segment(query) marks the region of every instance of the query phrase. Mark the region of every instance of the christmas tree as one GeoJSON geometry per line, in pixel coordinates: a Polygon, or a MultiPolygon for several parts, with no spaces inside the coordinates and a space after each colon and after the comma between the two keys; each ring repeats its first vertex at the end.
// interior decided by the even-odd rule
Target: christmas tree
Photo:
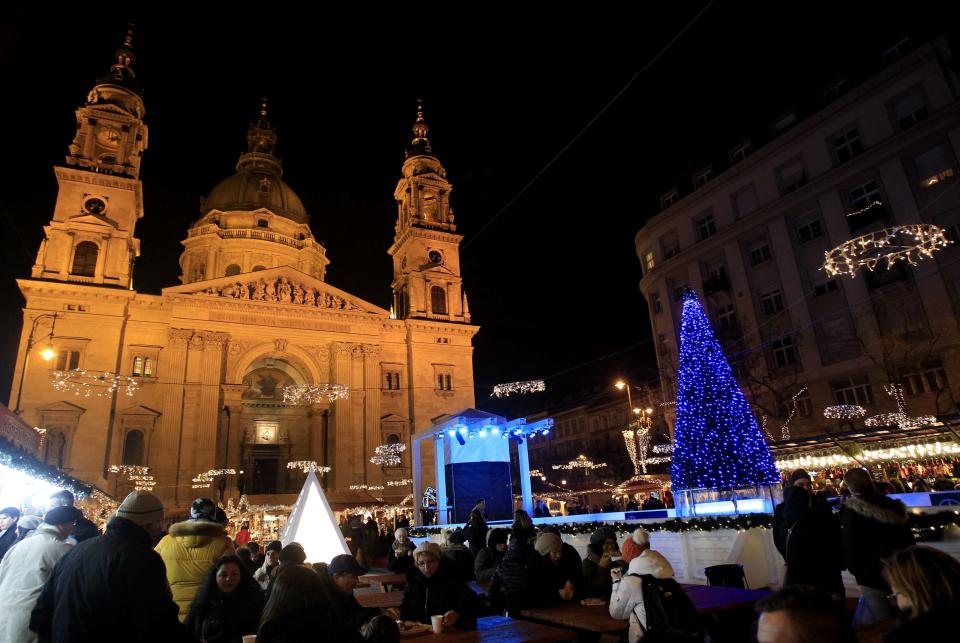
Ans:
{"type": "Polygon", "coordinates": [[[760,430],[707,319],[695,292],[689,290],[684,294],[680,330],[680,349],[677,385],[675,437],[672,466],[673,489],[730,489],[780,483],[780,477],[760,430]]]}

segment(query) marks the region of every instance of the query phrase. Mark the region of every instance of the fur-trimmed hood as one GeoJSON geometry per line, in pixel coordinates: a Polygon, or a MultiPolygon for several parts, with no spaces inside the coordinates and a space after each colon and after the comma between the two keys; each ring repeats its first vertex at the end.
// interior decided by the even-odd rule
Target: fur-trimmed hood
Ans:
{"type": "Polygon", "coordinates": [[[225,527],[219,523],[202,519],[192,519],[172,524],[168,532],[170,536],[177,539],[186,547],[202,547],[209,543],[211,539],[226,536],[225,527]]]}
{"type": "Polygon", "coordinates": [[[906,524],[909,518],[906,507],[901,501],[881,495],[877,495],[869,498],[851,496],[844,502],[844,507],[866,518],[887,524],[896,525],[906,524]]]}

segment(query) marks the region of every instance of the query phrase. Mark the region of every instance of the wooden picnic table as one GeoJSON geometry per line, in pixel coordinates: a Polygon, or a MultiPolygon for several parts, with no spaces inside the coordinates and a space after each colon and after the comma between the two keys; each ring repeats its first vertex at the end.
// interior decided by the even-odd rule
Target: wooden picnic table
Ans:
{"type": "Polygon", "coordinates": [[[366,574],[357,578],[360,582],[379,586],[381,591],[386,591],[386,585],[402,587],[406,585],[406,574],[402,573],[390,573],[386,574],[366,574]]]}
{"type": "Polygon", "coordinates": [[[478,625],[476,630],[459,630],[455,628],[451,628],[438,635],[426,634],[425,638],[431,643],[437,642],[452,643],[512,643],[520,641],[537,643],[555,641],[576,641],[576,633],[573,631],[527,621],[513,619],[501,616],[491,616],[478,619],[478,625]]]}
{"type": "Polygon", "coordinates": [[[405,593],[397,591],[391,592],[369,592],[355,593],[355,597],[361,606],[367,608],[373,607],[385,609],[390,608],[398,608],[401,604],[405,593]]]}
{"type": "MultiPolygon", "coordinates": [[[[587,631],[602,633],[619,632],[628,629],[628,620],[614,619],[609,614],[609,604],[594,606],[586,606],[579,603],[572,603],[563,605],[541,608],[529,608],[520,611],[523,617],[587,631]]],[[[755,602],[769,594],[769,590],[749,590],[737,588],[699,585],[681,585],[701,615],[752,607],[755,602]]]]}

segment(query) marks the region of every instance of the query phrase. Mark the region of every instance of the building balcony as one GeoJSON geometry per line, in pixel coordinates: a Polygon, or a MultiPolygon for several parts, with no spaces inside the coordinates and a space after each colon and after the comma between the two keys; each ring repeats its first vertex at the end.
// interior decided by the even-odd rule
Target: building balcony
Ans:
{"type": "Polygon", "coordinates": [[[288,246],[297,249],[311,248],[325,255],[325,249],[313,239],[298,239],[264,229],[222,229],[214,224],[210,224],[190,229],[187,238],[191,238],[214,234],[223,239],[251,239],[268,241],[288,246]]]}

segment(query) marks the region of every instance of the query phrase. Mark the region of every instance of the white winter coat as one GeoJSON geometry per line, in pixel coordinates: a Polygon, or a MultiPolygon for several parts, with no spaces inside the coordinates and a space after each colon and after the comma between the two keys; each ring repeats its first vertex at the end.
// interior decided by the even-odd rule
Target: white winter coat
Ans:
{"type": "Polygon", "coordinates": [[[37,634],[29,630],[30,615],[36,603],[44,584],[52,572],[57,561],[72,549],[56,527],[41,523],[32,536],[21,541],[9,550],[0,563],[0,643],[32,643],[38,640],[37,634]]]}
{"type": "Polygon", "coordinates": [[[643,638],[647,624],[645,609],[642,593],[642,578],[628,574],[651,575],[659,579],[671,578],[675,573],[669,561],[658,552],[647,549],[629,563],[628,569],[621,581],[614,581],[609,608],[610,616],[617,619],[629,619],[629,643],[635,643],[643,638]]]}

